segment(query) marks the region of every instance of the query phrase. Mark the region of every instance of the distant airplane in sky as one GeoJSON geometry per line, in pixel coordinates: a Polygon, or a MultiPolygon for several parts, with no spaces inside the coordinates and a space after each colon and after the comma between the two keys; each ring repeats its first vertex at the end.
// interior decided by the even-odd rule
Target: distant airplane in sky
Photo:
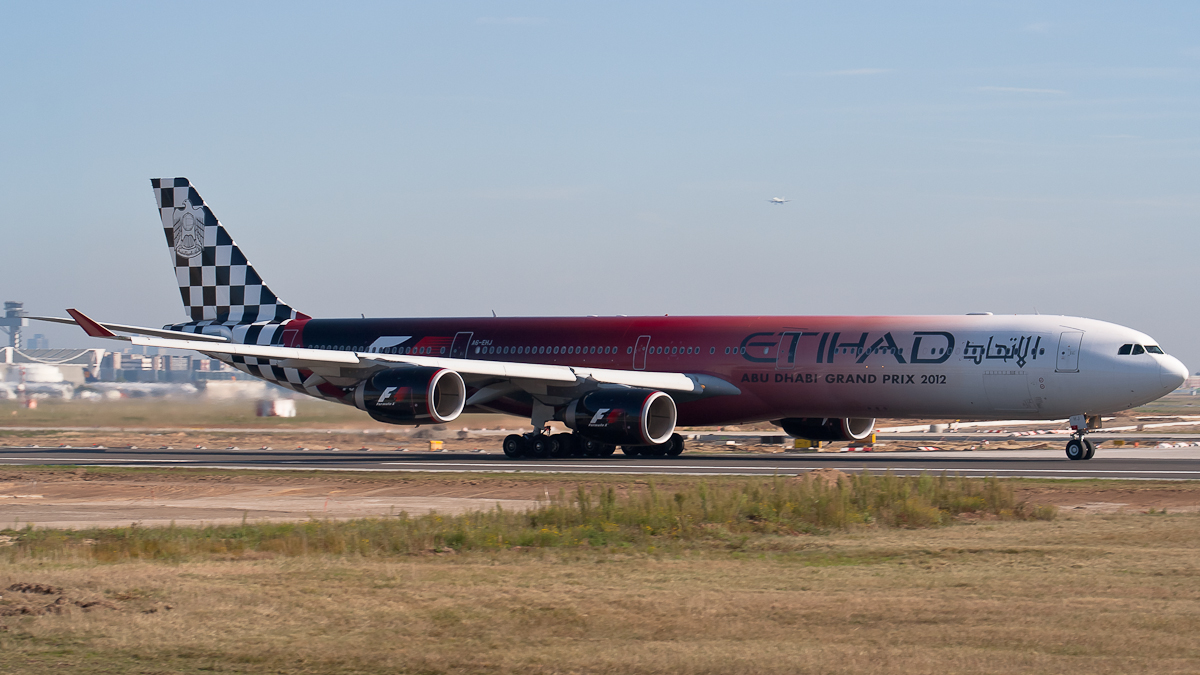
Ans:
{"type": "Polygon", "coordinates": [[[769,203],[776,204],[782,204],[791,201],[791,200],[780,197],[775,197],[768,199],[769,203]]]}

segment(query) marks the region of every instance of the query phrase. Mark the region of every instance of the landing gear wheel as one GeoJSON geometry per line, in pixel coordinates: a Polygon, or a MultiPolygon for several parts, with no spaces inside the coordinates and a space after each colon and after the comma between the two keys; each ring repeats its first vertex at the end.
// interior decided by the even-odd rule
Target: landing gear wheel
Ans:
{"type": "Polygon", "coordinates": [[[576,438],[571,434],[557,434],[552,437],[558,446],[553,453],[553,457],[566,458],[578,455],[577,454],[576,438]]]}
{"type": "Polygon", "coordinates": [[[610,444],[603,444],[601,453],[596,456],[601,457],[611,457],[615,453],[617,446],[610,444]]]}
{"type": "Polygon", "coordinates": [[[1085,452],[1084,460],[1088,460],[1092,459],[1095,453],[1096,448],[1093,442],[1085,438],[1083,441],[1086,449],[1085,452]]]}
{"type": "Polygon", "coordinates": [[[665,456],[666,444],[658,444],[656,445],[651,445],[641,446],[640,452],[640,456],[645,457],[661,457],[665,456]]]}
{"type": "Polygon", "coordinates": [[[642,446],[626,446],[622,445],[621,449],[624,455],[631,457],[638,457],[642,455],[642,446]]]}
{"type": "Polygon", "coordinates": [[[515,434],[506,436],[502,446],[504,453],[508,458],[515,459],[523,457],[526,453],[526,441],[524,437],[515,434]]]}
{"type": "Polygon", "coordinates": [[[1082,460],[1086,458],[1086,448],[1082,439],[1077,439],[1073,438],[1066,444],[1066,455],[1069,460],[1082,460]]]}
{"type": "Polygon", "coordinates": [[[557,451],[559,444],[557,440],[553,437],[545,434],[541,434],[532,442],[533,456],[541,458],[546,458],[554,456],[557,451]]]}
{"type": "MultiPolygon", "coordinates": [[[[579,445],[582,451],[582,455],[586,457],[593,458],[603,457],[609,455],[604,454],[607,447],[607,445],[599,441],[588,439],[582,439],[579,445]]],[[[611,455],[611,449],[608,454],[611,455]]]]}
{"type": "Polygon", "coordinates": [[[684,440],[681,435],[676,433],[672,435],[668,441],[663,446],[665,450],[664,455],[670,458],[678,457],[684,451],[685,447],[684,440]]]}

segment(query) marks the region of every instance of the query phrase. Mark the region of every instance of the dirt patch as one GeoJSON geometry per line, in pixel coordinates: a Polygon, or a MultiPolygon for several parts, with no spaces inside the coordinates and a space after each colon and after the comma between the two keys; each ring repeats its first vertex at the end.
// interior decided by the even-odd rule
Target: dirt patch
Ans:
{"type": "Polygon", "coordinates": [[[60,594],[64,591],[58,587],[48,585],[23,583],[18,582],[11,585],[6,589],[6,591],[47,595],[55,595],[60,594]]]}
{"type": "Polygon", "coordinates": [[[1143,486],[1111,488],[1104,486],[1063,484],[1031,487],[1027,486],[1019,487],[1016,492],[1019,499],[1033,503],[1054,505],[1066,511],[1093,512],[1140,512],[1161,511],[1188,512],[1200,511],[1200,487],[1187,483],[1150,483],[1143,486]]]}
{"type": "Polygon", "coordinates": [[[579,483],[465,479],[425,480],[409,475],[372,478],[309,476],[269,473],[246,475],[227,473],[151,475],[77,471],[30,470],[0,472],[0,496],[6,496],[0,518],[0,529],[32,525],[43,528],[125,527],[134,522],[144,526],[179,524],[236,524],[243,521],[301,521],[311,519],[345,519],[425,514],[434,511],[450,514],[501,507],[507,510],[524,510],[563,491],[574,491],[579,483]]]}
{"type": "Polygon", "coordinates": [[[837,469],[829,468],[823,468],[810,471],[799,475],[791,480],[820,482],[828,487],[834,487],[840,482],[844,481],[849,484],[850,475],[837,469]]]}
{"type": "Polygon", "coordinates": [[[62,588],[45,584],[17,582],[9,586],[6,590],[10,595],[0,596],[0,617],[39,616],[64,614],[75,610],[90,611],[102,609],[117,610],[117,606],[111,602],[101,599],[88,599],[74,598],[64,593],[62,588]],[[46,604],[31,602],[29,596],[60,595],[56,600],[46,604]]]}

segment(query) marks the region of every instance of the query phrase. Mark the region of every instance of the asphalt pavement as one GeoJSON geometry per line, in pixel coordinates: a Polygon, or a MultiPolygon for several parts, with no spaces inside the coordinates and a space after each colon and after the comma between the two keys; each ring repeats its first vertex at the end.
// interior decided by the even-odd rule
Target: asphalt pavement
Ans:
{"type": "Polygon", "coordinates": [[[460,472],[515,472],[710,475],[785,475],[818,469],[837,469],[850,472],[867,470],[878,473],[889,471],[903,475],[945,471],[966,476],[1188,480],[1200,479],[1200,447],[1172,448],[1099,448],[1093,460],[1069,461],[1061,449],[955,452],[753,453],[703,454],[686,452],[678,458],[627,458],[620,454],[605,459],[509,459],[499,452],[447,453],[385,451],[275,450],[237,450],[0,447],[0,466],[60,465],[97,466],[221,468],[235,469],[460,472]]]}

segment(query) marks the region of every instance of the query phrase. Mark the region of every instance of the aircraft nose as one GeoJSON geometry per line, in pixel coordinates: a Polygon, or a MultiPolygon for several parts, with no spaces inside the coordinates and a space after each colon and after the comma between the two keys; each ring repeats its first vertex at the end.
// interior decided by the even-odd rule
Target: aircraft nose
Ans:
{"type": "Polygon", "coordinates": [[[1188,370],[1179,360],[1171,356],[1159,357],[1160,367],[1160,382],[1164,389],[1172,391],[1183,385],[1188,376],[1188,370]]]}

